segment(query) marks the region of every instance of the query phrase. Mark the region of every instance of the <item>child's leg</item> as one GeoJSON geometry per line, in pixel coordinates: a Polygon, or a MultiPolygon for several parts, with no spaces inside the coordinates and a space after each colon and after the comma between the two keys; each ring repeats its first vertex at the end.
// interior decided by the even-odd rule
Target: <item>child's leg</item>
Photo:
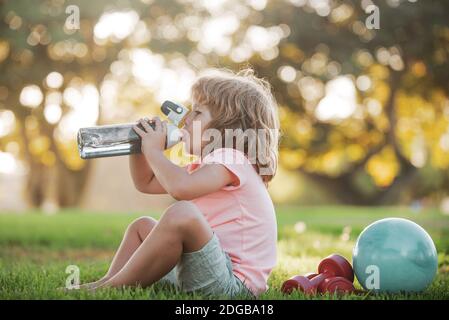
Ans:
{"type": "Polygon", "coordinates": [[[149,217],[140,217],[131,223],[128,227],[126,231],[123,239],[113,259],[109,269],[105,277],[110,278],[120,271],[134,253],[147,237],[152,230],[157,224],[157,220],[149,217]]]}
{"type": "Polygon", "coordinates": [[[99,287],[110,286],[115,287],[141,285],[142,286],[147,286],[152,284],[160,279],[176,266],[183,252],[191,252],[200,250],[213,236],[212,230],[200,211],[191,203],[187,201],[179,201],[167,209],[167,210],[152,231],[134,253],[122,269],[111,278],[99,287]]]}
{"type": "Polygon", "coordinates": [[[157,220],[150,217],[140,217],[132,222],[127,228],[127,229],[120,245],[113,259],[106,275],[97,281],[85,284],[80,287],[84,288],[89,288],[94,287],[103,283],[120,271],[132,255],[145,239],[157,223],[157,220]]]}

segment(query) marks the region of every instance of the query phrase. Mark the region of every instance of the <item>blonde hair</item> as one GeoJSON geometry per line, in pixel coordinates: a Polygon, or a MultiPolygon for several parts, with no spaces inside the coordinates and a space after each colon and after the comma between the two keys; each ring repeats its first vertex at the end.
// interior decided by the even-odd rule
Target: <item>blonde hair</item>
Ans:
{"type": "MultiPolygon", "coordinates": [[[[256,77],[252,69],[248,68],[235,73],[223,69],[215,70],[214,74],[203,76],[197,79],[192,88],[192,101],[208,108],[212,116],[212,120],[207,127],[217,129],[224,135],[226,129],[240,129],[244,131],[250,129],[257,131],[257,156],[255,160],[256,170],[266,184],[273,178],[277,170],[278,158],[279,128],[279,120],[276,101],[271,92],[271,87],[267,80],[256,77]]],[[[240,150],[248,157],[248,143],[245,142],[245,150],[240,150]]]]}

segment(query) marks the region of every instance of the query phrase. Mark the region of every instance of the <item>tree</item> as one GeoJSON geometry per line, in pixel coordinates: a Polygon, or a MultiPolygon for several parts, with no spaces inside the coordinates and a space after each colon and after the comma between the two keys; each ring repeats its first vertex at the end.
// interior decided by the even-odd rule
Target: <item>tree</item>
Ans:
{"type": "MultiPolygon", "coordinates": [[[[94,36],[95,26],[104,12],[124,12],[132,15],[137,12],[141,15],[134,23],[142,22],[155,33],[160,18],[174,16],[185,11],[185,7],[175,1],[164,1],[150,6],[143,1],[134,1],[129,4],[104,0],[88,2],[84,1],[55,1],[31,2],[24,0],[0,2],[0,112],[7,110],[14,113],[15,129],[0,138],[0,149],[6,149],[10,141],[19,146],[18,156],[27,163],[29,170],[27,186],[30,204],[37,207],[46,207],[49,201],[58,206],[74,206],[79,202],[89,169],[90,162],[82,161],[78,155],[76,141],[76,126],[74,132],[67,132],[67,125],[94,125],[102,122],[101,109],[98,105],[100,86],[110,71],[111,65],[117,58],[122,49],[136,45],[126,38],[136,29],[130,29],[129,33],[122,37],[113,34],[104,39],[99,39],[94,36]],[[78,115],[78,124],[74,120],[63,122],[87,101],[69,102],[65,95],[83,99],[85,93],[96,102],[91,103],[87,123],[84,114],[78,115]],[[80,29],[70,30],[67,22],[72,11],[65,11],[69,5],[79,9],[80,29]]],[[[168,53],[173,50],[181,50],[186,41],[182,39],[174,46],[163,38],[153,37],[152,46],[168,53]]]]}
{"type": "MultiPolygon", "coordinates": [[[[75,104],[60,96],[83,97],[83,92],[100,101],[97,114],[87,116],[89,125],[109,122],[104,100],[112,93],[119,93],[114,108],[120,110],[156,107],[156,89],[145,83],[151,72],[145,62],[162,57],[167,69],[184,61],[190,75],[210,66],[237,68],[250,64],[272,84],[279,105],[284,136],[281,147],[281,163],[286,167],[300,172],[347,203],[376,204],[396,200],[407,184],[420,182],[429,171],[444,173],[449,166],[448,41],[448,4],[443,1],[377,1],[380,17],[380,29],[368,29],[366,21],[370,14],[364,11],[372,2],[347,0],[321,1],[289,0],[200,2],[192,0],[150,1],[47,1],[31,5],[27,0],[1,1],[0,14],[0,111],[13,111],[16,129],[0,137],[0,150],[7,149],[10,142],[18,142],[18,156],[30,164],[29,191],[32,205],[42,206],[51,192],[60,206],[77,205],[89,170],[88,163],[81,161],[77,155],[75,133],[67,130],[75,104]],[[64,26],[68,15],[65,10],[69,4],[80,8],[80,30],[70,30],[64,26]],[[104,94],[101,90],[111,81],[117,85],[104,94]],[[141,67],[131,60],[136,56],[142,58],[141,67]],[[119,20],[109,19],[115,13],[121,15],[119,20]]],[[[443,188],[449,184],[447,175],[441,174],[445,178],[428,189],[443,188]]],[[[416,188],[421,196],[427,192],[421,188],[416,188]]]]}
{"type": "MultiPolygon", "coordinates": [[[[286,166],[297,170],[331,192],[346,203],[363,204],[376,204],[396,201],[398,197],[426,163],[437,170],[445,170],[448,165],[448,145],[440,143],[448,131],[448,59],[449,51],[448,22],[449,4],[443,1],[412,2],[400,1],[376,1],[380,15],[380,29],[369,30],[364,21],[370,16],[362,6],[371,2],[347,1],[317,2],[314,8],[312,2],[298,1],[271,1],[259,13],[258,24],[266,28],[281,25],[290,34],[279,42],[277,55],[266,58],[261,50],[251,58],[250,63],[272,83],[279,103],[284,110],[284,139],[281,151],[281,160],[286,166]],[[342,75],[348,75],[357,82],[359,89],[357,93],[359,105],[351,115],[340,119],[330,118],[322,120],[317,117],[317,105],[323,97],[324,92],[314,95],[309,92],[318,87],[322,91],[325,83],[342,75]],[[422,154],[430,154],[428,162],[422,154]]],[[[234,39],[241,39],[247,30],[241,29],[234,39]]]]}

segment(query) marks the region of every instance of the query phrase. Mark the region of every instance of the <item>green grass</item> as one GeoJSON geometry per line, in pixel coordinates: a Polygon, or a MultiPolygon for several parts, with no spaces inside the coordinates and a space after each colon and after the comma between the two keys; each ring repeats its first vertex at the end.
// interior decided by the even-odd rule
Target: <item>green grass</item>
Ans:
{"type": "MultiPolygon", "coordinates": [[[[449,218],[436,210],[431,209],[415,212],[405,208],[323,207],[278,207],[279,243],[278,241],[279,261],[269,280],[270,290],[258,299],[449,299],[449,218]],[[372,294],[339,296],[329,295],[309,297],[296,292],[290,296],[284,296],[279,290],[283,281],[293,275],[314,271],[321,258],[336,251],[351,260],[351,252],[358,234],[370,223],[381,218],[394,216],[409,218],[424,227],[433,237],[439,253],[439,267],[438,274],[431,286],[420,294],[376,295],[372,294]],[[294,225],[300,221],[307,227],[300,233],[296,232],[294,225]]],[[[49,216],[38,212],[30,212],[22,214],[0,213],[0,299],[203,299],[204,297],[182,293],[170,287],[158,285],[145,289],[116,289],[100,290],[95,293],[80,291],[65,292],[55,289],[64,286],[67,275],[65,271],[68,265],[77,265],[80,269],[81,282],[93,281],[102,276],[106,271],[113,254],[120,242],[125,228],[130,222],[142,214],[126,214],[114,213],[106,214],[81,212],[77,210],[65,210],[57,214],[49,216]]],[[[158,218],[160,212],[145,213],[158,218]]]]}

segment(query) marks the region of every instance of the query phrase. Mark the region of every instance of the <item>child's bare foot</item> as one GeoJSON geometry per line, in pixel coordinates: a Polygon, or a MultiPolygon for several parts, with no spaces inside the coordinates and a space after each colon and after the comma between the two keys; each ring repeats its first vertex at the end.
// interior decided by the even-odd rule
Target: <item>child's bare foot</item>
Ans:
{"type": "Polygon", "coordinates": [[[110,279],[110,277],[104,277],[94,282],[86,283],[79,286],[79,289],[84,289],[91,290],[101,285],[110,279]]]}
{"type": "Polygon", "coordinates": [[[98,282],[86,289],[91,293],[93,293],[102,288],[103,288],[107,287],[109,283],[107,282],[109,279],[104,280],[106,281],[98,282]]]}

